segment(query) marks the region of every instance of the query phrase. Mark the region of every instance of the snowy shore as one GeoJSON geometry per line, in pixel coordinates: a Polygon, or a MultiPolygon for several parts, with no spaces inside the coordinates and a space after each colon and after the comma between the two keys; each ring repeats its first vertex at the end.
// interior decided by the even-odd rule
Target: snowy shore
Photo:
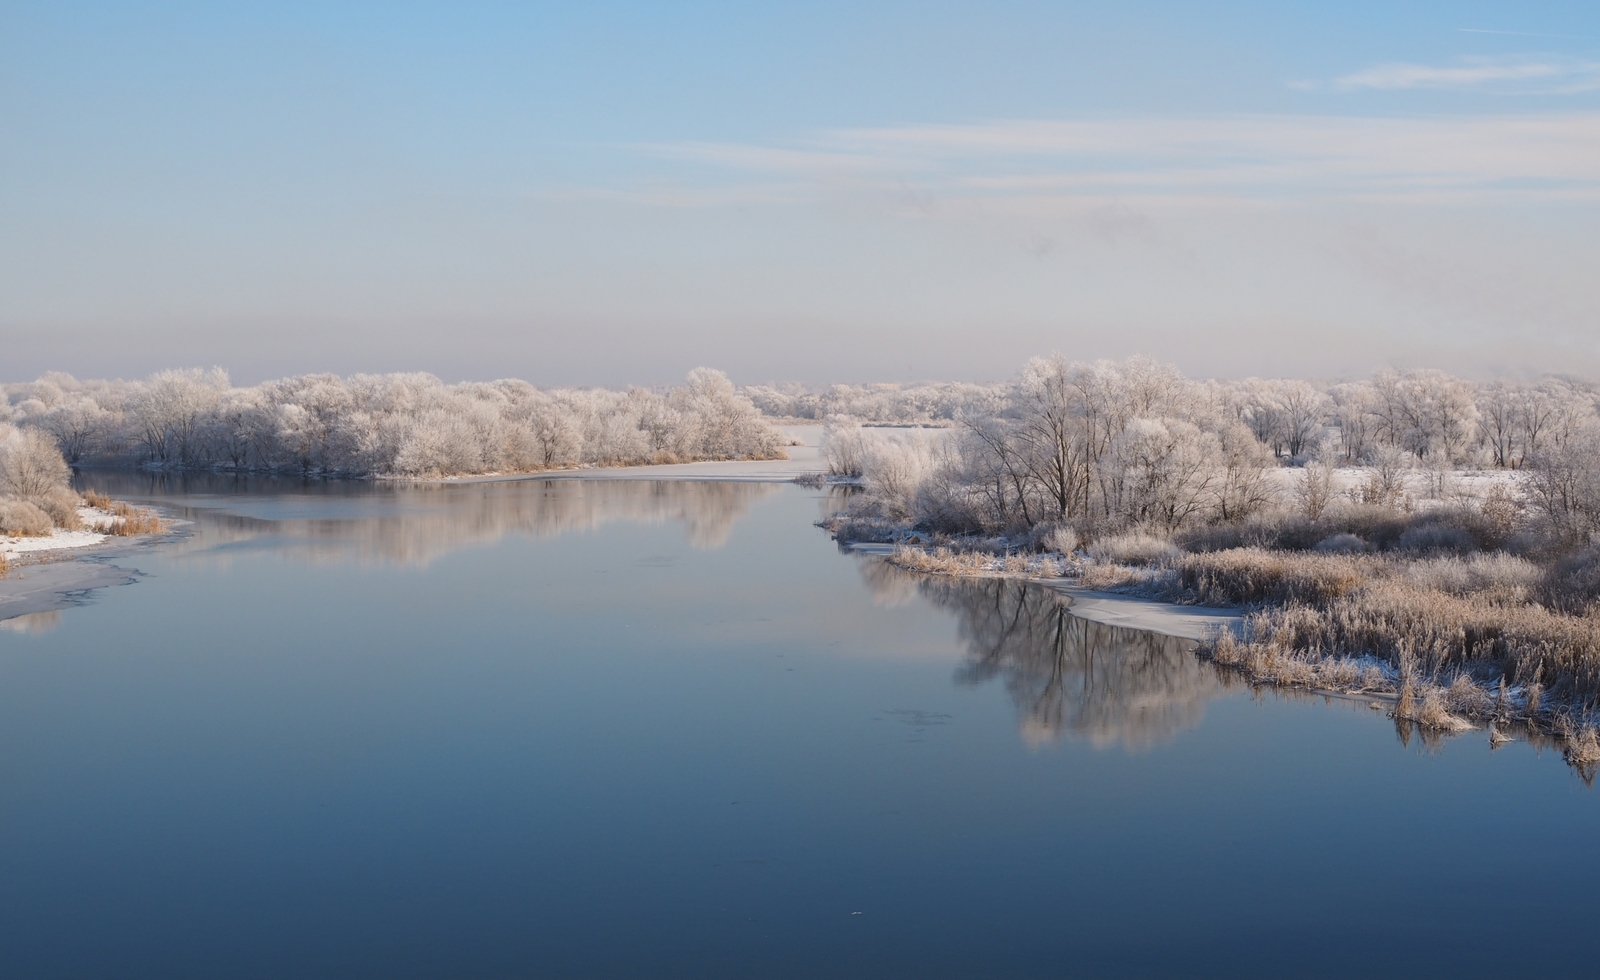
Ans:
{"type": "Polygon", "coordinates": [[[117,517],[108,510],[83,506],[78,512],[84,529],[71,531],[55,527],[49,535],[19,537],[0,534],[0,551],[10,570],[0,577],[0,622],[66,608],[80,603],[84,594],[95,589],[132,583],[138,573],[98,561],[119,547],[134,542],[136,538],[119,538],[109,533],[117,517]]]}
{"type": "Polygon", "coordinates": [[[22,536],[0,535],[0,556],[14,565],[25,556],[29,558],[54,557],[51,553],[86,548],[101,544],[110,537],[109,531],[116,517],[108,511],[97,508],[82,507],[77,511],[84,528],[79,530],[52,529],[50,534],[38,536],[22,536]]]}

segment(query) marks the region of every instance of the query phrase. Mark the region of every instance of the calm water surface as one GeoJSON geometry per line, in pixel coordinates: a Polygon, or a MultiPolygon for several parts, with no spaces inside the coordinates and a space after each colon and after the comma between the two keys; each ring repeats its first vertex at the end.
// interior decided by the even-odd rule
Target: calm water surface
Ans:
{"type": "Polygon", "coordinates": [[[1589,938],[1600,903],[1600,800],[1553,754],[1516,743],[1491,754],[1481,733],[1435,745],[1402,741],[1383,714],[1351,703],[1254,695],[1195,661],[1183,642],[1076,620],[1045,592],[1008,583],[926,582],[839,552],[813,524],[827,500],[798,486],[572,481],[419,490],[211,480],[163,483],[124,477],[112,489],[154,500],[193,523],[178,543],[119,559],[144,577],[0,633],[0,976],[15,977],[975,977],[1587,975],[1596,968],[1589,938]]]}

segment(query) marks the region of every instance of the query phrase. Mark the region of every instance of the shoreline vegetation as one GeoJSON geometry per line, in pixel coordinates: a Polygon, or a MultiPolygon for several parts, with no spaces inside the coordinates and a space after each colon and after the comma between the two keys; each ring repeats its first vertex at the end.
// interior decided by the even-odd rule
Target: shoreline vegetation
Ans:
{"type": "Polygon", "coordinates": [[[70,485],[71,471],[52,438],[43,432],[0,426],[0,575],[14,567],[55,560],[62,552],[95,545],[110,537],[132,537],[163,533],[168,525],[150,508],[136,507],[90,489],[80,496],[70,485]]]}
{"type": "Polygon", "coordinates": [[[838,542],[892,544],[888,563],[923,574],[1028,578],[1180,604],[1235,607],[1243,623],[1201,640],[1199,655],[1255,684],[1374,698],[1390,703],[1397,725],[1413,726],[1429,738],[1485,726],[1493,745],[1520,735],[1554,741],[1586,782],[1600,769],[1600,392],[1584,382],[1553,378],[1529,384],[1474,384],[1433,371],[1386,372],[1366,382],[1323,386],[1301,381],[1196,382],[1150,360],[1080,364],[1057,355],[1030,361],[1002,404],[990,412],[965,414],[943,432],[896,433],[832,419],[825,432],[826,483],[841,484],[842,508],[820,523],[838,542]]]}

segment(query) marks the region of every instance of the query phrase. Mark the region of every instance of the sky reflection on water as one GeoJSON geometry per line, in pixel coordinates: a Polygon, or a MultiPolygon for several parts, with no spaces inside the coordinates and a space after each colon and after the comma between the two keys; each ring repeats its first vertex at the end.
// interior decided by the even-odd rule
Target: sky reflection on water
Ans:
{"type": "Polygon", "coordinates": [[[839,552],[812,524],[826,500],[801,487],[587,482],[424,488],[244,481],[128,486],[196,522],[185,540],[135,557],[144,577],[56,615],[54,630],[0,632],[0,963],[15,977],[566,976],[1318,976],[1580,971],[1590,957],[1575,941],[1592,916],[1597,799],[1559,760],[1519,744],[1491,754],[1477,737],[1403,747],[1382,715],[1354,705],[1248,694],[1192,659],[1183,642],[1078,621],[1046,592],[1007,583],[916,579],[839,552]]]}

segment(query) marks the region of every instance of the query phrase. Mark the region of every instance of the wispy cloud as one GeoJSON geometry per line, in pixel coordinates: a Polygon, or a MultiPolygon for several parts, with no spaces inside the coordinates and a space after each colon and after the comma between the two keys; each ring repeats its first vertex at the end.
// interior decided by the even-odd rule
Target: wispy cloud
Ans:
{"type": "Polygon", "coordinates": [[[1406,63],[1391,63],[1374,66],[1333,80],[1327,87],[1342,91],[1431,89],[1497,92],[1512,94],[1571,94],[1600,90],[1600,63],[1553,56],[1524,56],[1510,59],[1465,59],[1452,67],[1406,63]]]}
{"type": "Polygon", "coordinates": [[[1182,206],[1345,199],[1448,203],[1524,200],[1600,201],[1600,115],[1595,112],[1528,116],[1414,119],[1284,116],[1078,121],[1021,120],[963,125],[908,126],[831,131],[777,145],[689,142],[638,148],[679,168],[677,179],[697,187],[758,186],[767,200],[872,195],[884,201],[914,201],[919,211],[967,201],[1008,208],[1071,208],[1128,202],[1182,206]]]}
{"type": "Polygon", "coordinates": [[[1588,36],[1553,33],[1542,33],[1476,28],[1457,28],[1457,32],[1479,34],[1513,36],[1587,40],[1592,38],[1588,36]]]}

